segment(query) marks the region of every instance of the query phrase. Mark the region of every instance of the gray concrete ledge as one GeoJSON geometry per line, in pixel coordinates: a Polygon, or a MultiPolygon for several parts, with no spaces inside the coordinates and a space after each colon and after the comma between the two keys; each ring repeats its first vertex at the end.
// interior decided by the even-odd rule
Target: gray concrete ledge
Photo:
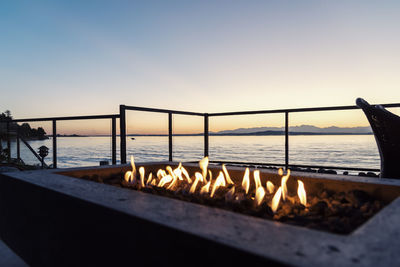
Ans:
{"type": "Polygon", "coordinates": [[[1,240],[0,241],[0,266],[9,267],[27,267],[28,265],[18,256],[1,240]]]}
{"type": "MultiPolygon", "coordinates": [[[[253,255],[260,259],[298,266],[324,266],[328,264],[332,266],[400,266],[400,258],[397,251],[400,246],[400,197],[394,200],[366,223],[349,235],[338,235],[251,217],[219,209],[162,197],[79,179],[72,179],[57,172],[90,171],[91,167],[64,170],[43,170],[7,173],[0,176],[0,195],[13,196],[4,191],[9,189],[1,188],[3,184],[10,187],[13,181],[45,189],[53,194],[58,194],[65,202],[69,197],[80,203],[87,203],[96,208],[110,210],[127,218],[139,218],[147,224],[161,225],[163,229],[169,229],[177,235],[175,243],[180,246],[180,242],[193,238],[197,243],[206,245],[208,240],[213,247],[220,249],[225,248],[235,253],[243,252],[243,255],[253,255]]],[[[371,185],[396,187],[397,193],[400,186],[400,181],[396,180],[356,177],[352,178],[335,175],[321,175],[313,174],[311,179],[331,179],[342,184],[360,182],[371,185]]],[[[95,169],[109,171],[115,171],[116,166],[103,166],[95,169]]],[[[156,237],[149,234],[150,239],[154,238],[163,244],[163,235],[156,237]]],[[[122,231],[136,231],[139,240],[140,230],[133,227],[122,231]]],[[[196,244],[190,242],[186,245],[192,245],[196,248],[196,244]]],[[[141,257],[132,253],[132,258],[141,257]]],[[[7,210],[2,206],[1,212],[7,210]]],[[[156,242],[153,246],[158,247],[156,242]]]]}

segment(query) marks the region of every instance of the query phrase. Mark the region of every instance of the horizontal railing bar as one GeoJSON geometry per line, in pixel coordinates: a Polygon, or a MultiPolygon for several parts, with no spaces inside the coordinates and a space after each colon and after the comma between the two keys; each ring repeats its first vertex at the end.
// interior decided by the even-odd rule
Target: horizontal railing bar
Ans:
{"type": "MultiPolygon", "coordinates": [[[[364,171],[379,172],[380,170],[381,169],[365,168],[348,167],[338,166],[329,166],[311,165],[307,165],[289,164],[289,167],[306,168],[330,169],[345,170],[360,171],[364,171]]],[[[225,164],[233,164],[252,165],[273,166],[285,167],[285,164],[275,163],[268,163],[250,162],[230,161],[223,161],[211,160],[210,163],[225,164]]]]}
{"type": "MultiPolygon", "coordinates": [[[[307,108],[287,109],[267,110],[245,111],[233,112],[213,113],[209,113],[208,116],[218,116],[241,115],[263,114],[272,113],[299,112],[322,111],[349,110],[358,109],[360,108],[356,106],[338,106],[334,107],[323,107],[307,108]]],[[[102,119],[119,118],[119,114],[110,114],[108,115],[92,115],[76,116],[56,117],[34,118],[17,119],[7,120],[11,122],[43,121],[62,120],[75,120],[98,119],[102,119]]],[[[132,106],[124,106],[128,110],[132,110],[153,112],[168,113],[187,115],[204,116],[204,113],[193,112],[163,109],[132,106]]],[[[382,104],[380,105],[386,108],[400,107],[400,103],[395,103],[391,104],[382,104]]]]}
{"type": "Polygon", "coordinates": [[[171,110],[165,109],[151,108],[132,106],[124,106],[126,110],[144,111],[151,112],[168,113],[184,115],[185,115],[204,116],[205,114],[204,113],[192,112],[185,111],[171,110]]]}
{"type": "MultiPolygon", "coordinates": [[[[244,115],[265,114],[277,113],[296,112],[301,112],[322,111],[331,111],[344,110],[348,110],[361,109],[357,106],[337,106],[333,107],[325,107],[303,108],[287,109],[267,110],[245,111],[233,112],[211,113],[209,113],[209,116],[223,116],[244,115]]],[[[400,107],[400,103],[395,103],[391,104],[382,104],[380,105],[386,108],[400,107]]],[[[374,105],[378,105],[380,104],[376,104],[374,105]]]]}
{"type": "Polygon", "coordinates": [[[57,117],[37,118],[16,119],[9,120],[9,122],[23,122],[42,121],[51,121],[55,120],[59,121],[66,120],[78,120],[97,119],[104,119],[119,118],[119,114],[111,114],[109,115],[97,115],[77,116],[57,117]]]}

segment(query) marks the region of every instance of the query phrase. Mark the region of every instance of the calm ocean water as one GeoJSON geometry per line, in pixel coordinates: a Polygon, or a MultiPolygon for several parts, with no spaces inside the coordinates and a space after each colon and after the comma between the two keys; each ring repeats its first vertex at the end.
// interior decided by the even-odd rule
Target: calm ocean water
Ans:
{"type": "MultiPolygon", "coordinates": [[[[301,164],[374,168],[379,168],[380,163],[378,150],[373,135],[323,135],[319,136],[290,136],[289,143],[290,148],[289,155],[291,164],[301,164]]],[[[284,163],[284,136],[210,136],[210,160],[217,160],[278,163],[284,163]]],[[[58,137],[57,142],[58,167],[99,166],[99,161],[106,160],[111,161],[111,137],[58,137]]],[[[135,137],[135,141],[127,138],[128,155],[134,155],[137,161],[156,161],[168,159],[168,137],[135,137]]],[[[174,160],[178,161],[201,160],[203,153],[203,136],[180,136],[173,139],[174,151],[174,160]]],[[[52,164],[52,139],[40,141],[29,141],[30,145],[37,151],[40,146],[44,145],[50,148],[50,152],[46,160],[47,164],[52,164]]],[[[22,158],[26,163],[33,164],[39,163],[25,145],[21,143],[21,152],[22,158]]],[[[16,157],[16,144],[12,141],[12,156],[16,157]]],[[[119,160],[119,139],[117,139],[117,156],[119,160]]]]}

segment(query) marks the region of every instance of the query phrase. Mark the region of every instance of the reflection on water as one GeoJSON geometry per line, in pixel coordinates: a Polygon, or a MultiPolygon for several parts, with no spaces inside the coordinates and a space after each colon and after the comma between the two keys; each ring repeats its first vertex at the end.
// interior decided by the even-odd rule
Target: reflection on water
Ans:
{"type": "MultiPolygon", "coordinates": [[[[324,136],[289,136],[289,155],[291,164],[311,164],[316,165],[379,168],[379,156],[373,135],[366,135],[324,136]]],[[[209,145],[210,160],[221,160],[272,163],[284,163],[284,136],[210,136],[209,145]]],[[[93,166],[99,165],[99,161],[107,160],[111,162],[111,137],[58,137],[57,142],[58,167],[93,166]]],[[[127,137],[127,155],[134,155],[137,161],[153,161],[168,160],[168,137],[135,137],[135,141],[127,137]]],[[[181,161],[190,161],[202,159],[204,146],[202,136],[180,136],[173,138],[174,160],[181,161]]],[[[46,159],[46,163],[52,164],[52,139],[38,141],[29,141],[30,145],[37,151],[40,146],[44,145],[50,148],[49,155],[46,159]]],[[[30,164],[38,164],[39,162],[21,142],[21,154],[24,161],[30,164]]],[[[12,141],[12,155],[16,158],[16,144],[12,141]]],[[[117,156],[119,159],[119,138],[117,138],[117,156]]]]}

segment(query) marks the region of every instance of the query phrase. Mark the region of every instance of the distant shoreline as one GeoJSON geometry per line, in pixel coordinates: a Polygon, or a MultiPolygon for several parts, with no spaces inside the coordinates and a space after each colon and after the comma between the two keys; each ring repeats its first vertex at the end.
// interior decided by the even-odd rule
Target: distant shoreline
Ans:
{"type": "MultiPolygon", "coordinates": [[[[71,134],[67,134],[69,135],[65,134],[57,134],[56,137],[90,137],[91,135],[85,135],[71,134]]],[[[49,137],[53,137],[53,135],[46,135],[49,137]]],[[[95,136],[97,135],[92,135],[94,136],[95,136]]]]}
{"type": "MultiPolygon", "coordinates": [[[[372,129],[368,126],[346,127],[331,126],[327,127],[319,127],[311,125],[298,125],[288,127],[289,135],[292,136],[309,136],[320,135],[324,136],[329,135],[373,135],[372,129]]],[[[215,131],[211,131],[207,134],[210,136],[286,136],[285,127],[254,127],[252,128],[239,128],[231,130],[215,131]]],[[[113,135],[109,134],[79,134],[73,133],[75,134],[57,134],[57,137],[109,137],[113,135]]],[[[128,137],[159,137],[168,136],[168,133],[156,134],[149,133],[147,134],[132,133],[125,135],[128,137]]],[[[204,132],[199,132],[195,133],[187,133],[173,134],[173,136],[203,136],[204,132]]],[[[48,137],[52,137],[52,135],[47,135],[48,137]]]]}
{"type": "MultiPolygon", "coordinates": [[[[230,133],[209,133],[209,136],[283,136],[286,134],[283,132],[277,132],[275,133],[234,133],[236,134],[230,133]]],[[[330,135],[373,135],[373,133],[317,133],[297,132],[289,132],[289,135],[295,136],[299,136],[330,135]]],[[[168,137],[168,134],[127,134],[126,137],[168,137]]],[[[57,137],[111,137],[111,135],[57,135],[57,137]]],[[[197,133],[195,134],[173,134],[173,136],[203,136],[203,133],[197,133]]],[[[48,137],[52,137],[52,135],[48,135],[48,137]]],[[[116,135],[119,136],[121,135],[116,135]]]]}

